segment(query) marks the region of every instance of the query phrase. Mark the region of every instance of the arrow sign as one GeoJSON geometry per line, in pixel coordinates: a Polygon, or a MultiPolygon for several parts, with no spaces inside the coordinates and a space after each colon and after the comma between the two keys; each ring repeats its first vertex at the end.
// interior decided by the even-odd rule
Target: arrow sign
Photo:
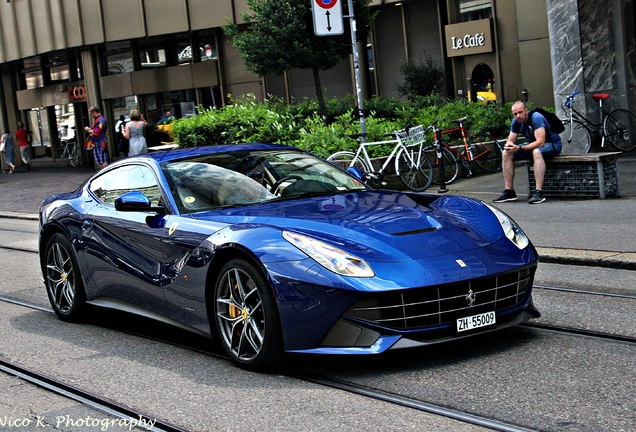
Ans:
{"type": "Polygon", "coordinates": [[[314,31],[317,36],[330,36],[341,35],[344,33],[344,29],[341,0],[311,0],[314,27],[314,31]]]}

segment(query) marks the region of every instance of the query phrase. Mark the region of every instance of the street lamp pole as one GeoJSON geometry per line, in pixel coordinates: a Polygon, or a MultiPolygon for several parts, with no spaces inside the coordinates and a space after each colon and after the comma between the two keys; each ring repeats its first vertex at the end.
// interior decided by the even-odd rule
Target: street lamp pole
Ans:
{"type": "Polygon", "coordinates": [[[361,128],[361,138],[362,142],[366,142],[366,128],[364,111],[363,106],[363,97],[361,85],[361,80],[360,65],[356,32],[356,23],[353,5],[353,0],[348,0],[348,5],[349,13],[348,17],[350,21],[350,25],[352,44],[356,90],[357,94],[358,110],[361,128]]]}

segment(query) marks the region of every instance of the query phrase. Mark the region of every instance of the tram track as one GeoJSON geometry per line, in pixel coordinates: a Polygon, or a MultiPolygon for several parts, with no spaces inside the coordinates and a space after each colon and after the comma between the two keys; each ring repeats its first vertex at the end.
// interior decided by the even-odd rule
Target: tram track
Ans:
{"type": "Polygon", "coordinates": [[[533,286],[533,290],[541,290],[563,292],[576,294],[595,295],[609,297],[631,299],[636,300],[636,295],[628,294],[622,294],[600,291],[587,290],[565,287],[557,287],[545,285],[535,284],[533,286]]]}
{"type": "MultiPolygon", "coordinates": [[[[392,393],[378,389],[364,386],[354,383],[302,371],[296,371],[292,372],[280,370],[276,373],[295,379],[334,389],[431,414],[442,416],[465,423],[503,432],[530,432],[535,430],[525,427],[505,422],[495,418],[486,417],[438,404],[392,393]]],[[[146,423],[155,422],[153,426],[144,430],[171,432],[183,430],[164,421],[151,418],[146,415],[95,395],[68,385],[52,378],[5,361],[0,360],[0,371],[19,377],[46,390],[69,398],[82,403],[89,407],[122,420],[133,419],[138,419],[146,423]]],[[[226,360],[230,358],[196,346],[154,337],[150,337],[146,334],[117,328],[117,330],[133,335],[183,348],[226,360]]],[[[54,313],[50,309],[4,296],[0,296],[0,301],[18,306],[32,309],[43,312],[54,313]]]]}
{"type": "MultiPolygon", "coordinates": [[[[517,425],[494,418],[476,414],[460,409],[401,395],[351,382],[299,370],[291,371],[278,371],[281,375],[338,390],[427,413],[446,417],[465,423],[498,431],[525,432],[536,430],[523,425],[517,425]]],[[[183,431],[166,421],[155,419],[131,409],[55,380],[38,373],[0,360],[0,371],[17,376],[47,390],[70,398],[119,419],[143,419],[147,423],[155,420],[154,426],[145,430],[162,431],[183,431]]],[[[560,327],[535,323],[527,323],[520,326],[534,330],[545,331],[581,337],[588,337],[622,343],[636,344],[636,338],[607,334],[585,330],[560,327]]],[[[119,327],[115,330],[144,338],[149,339],[228,360],[228,358],[194,344],[185,344],[163,338],[150,336],[146,333],[135,332],[119,327]]],[[[35,304],[0,295],[0,302],[3,302],[48,313],[53,313],[51,309],[35,304]]]]}
{"type": "MultiPolygon", "coordinates": [[[[137,428],[144,430],[156,432],[185,432],[185,430],[173,425],[166,421],[155,418],[90,393],[55,379],[6,361],[0,360],[0,371],[19,378],[48,391],[65,397],[80,403],[99,412],[109,415],[115,418],[110,424],[129,427],[130,429],[137,428]]],[[[99,423],[103,427],[104,423],[101,419],[99,423]]]]}

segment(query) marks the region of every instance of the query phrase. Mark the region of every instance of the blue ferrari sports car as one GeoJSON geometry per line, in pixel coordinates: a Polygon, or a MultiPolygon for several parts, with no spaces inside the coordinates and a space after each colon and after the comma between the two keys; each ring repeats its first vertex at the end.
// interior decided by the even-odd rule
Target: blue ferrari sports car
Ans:
{"type": "Polygon", "coordinates": [[[41,206],[39,244],[41,268],[49,299],[60,320],[79,321],[90,306],[127,311],[217,338],[234,362],[245,368],[260,369],[277,365],[287,353],[336,354],[367,354],[452,340],[515,325],[541,315],[532,302],[531,292],[538,254],[518,225],[500,210],[472,198],[371,189],[355,175],[311,154],[289,146],[264,144],[239,144],[153,152],[120,160],[99,171],[74,191],[50,197],[41,206]]]}

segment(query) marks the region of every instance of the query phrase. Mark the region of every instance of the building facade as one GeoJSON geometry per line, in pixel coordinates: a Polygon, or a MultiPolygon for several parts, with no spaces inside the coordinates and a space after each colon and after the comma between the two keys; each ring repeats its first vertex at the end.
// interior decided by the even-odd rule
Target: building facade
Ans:
{"type": "MultiPolygon", "coordinates": [[[[171,118],[194,115],[196,106],[224,106],[229,95],[255,94],[260,99],[272,94],[290,101],[316,97],[311,71],[293,70],[281,76],[259,77],[248,71],[221,28],[229,21],[243,26],[242,14],[248,11],[247,0],[9,0],[0,3],[0,126],[15,130],[18,122],[24,122],[32,133],[36,156],[45,154],[88,124],[88,106],[99,105],[110,123],[111,154],[117,156],[113,127],[119,117],[137,106],[151,124],[150,144],[170,139],[162,134],[160,126],[171,118]]],[[[364,96],[398,97],[397,85],[402,82],[398,65],[405,60],[422,61],[429,57],[444,70],[446,81],[442,92],[454,97],[476,99],[478,93],[489,89],[501,103],[526,98],[537,106],[559,106],[564,96],[579,89],[584,95],[580,108],[594,119],[593,92],[612,92],[614,106],[633,107],[636,93],[633,0],[372,0],[371,5],[378,14],[368,40],[360,42],[364,96]]],[[[321,79],[328,98],[356,93],[353,63],[347,59],[334,69],[322,72],[321,79]]]]}

